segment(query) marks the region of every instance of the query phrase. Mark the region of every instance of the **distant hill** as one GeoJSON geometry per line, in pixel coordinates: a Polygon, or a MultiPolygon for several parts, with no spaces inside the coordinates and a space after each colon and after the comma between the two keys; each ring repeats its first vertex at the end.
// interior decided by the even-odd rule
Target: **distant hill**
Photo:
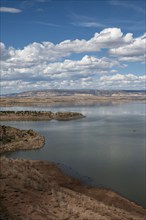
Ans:
{"type": "Polygon", "coordinates": [[[126,95],[142,94],[146,94],[146,90],[93,90],[73,90],[53,89],[49,89],[47,90],[41,90],[27,91],[19,93],[15,93],[3,95],[0,96],[3,97],[45,97],[61,96],[65,96],[82,95],[87,95],[104,96],[108,96],[121,94],[126,95]]]}

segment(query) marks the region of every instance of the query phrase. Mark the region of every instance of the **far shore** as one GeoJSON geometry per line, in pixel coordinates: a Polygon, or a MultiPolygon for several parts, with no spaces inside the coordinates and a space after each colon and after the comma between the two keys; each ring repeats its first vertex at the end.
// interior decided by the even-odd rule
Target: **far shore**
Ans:
{"type": "Polygon", "coordinates": [[[63,96],[43,97],[1,97],[0,107],[4,107],[21,106],[50,106],[48,107],[55,106],[60,106],[79,105],[88,105],[109,103],[113,103],[117,104],[120,103],[140,101],[141,102],[146,102],[146,95],[144,94],[142,95],[134,95],[136,96],[125,95],[105,96],[85,95],[81,95],[63,96]]]}

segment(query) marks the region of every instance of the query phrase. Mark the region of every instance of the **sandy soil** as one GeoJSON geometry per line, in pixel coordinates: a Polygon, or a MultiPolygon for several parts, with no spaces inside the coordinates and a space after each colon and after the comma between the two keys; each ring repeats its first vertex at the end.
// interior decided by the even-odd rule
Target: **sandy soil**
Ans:
{"type": "Polygon", "coordinates": [[[81,185],[78,181],[61,173],[59,169],[53,164],[46,162],[40,161],[18,160],[3,158],[1,158],[1,172],[0,176],[1,186],[0,191],[2,208],[7,216],[11,216],[14,220],[20,219],[25,220],[29,219],[34,220],[51,220],[55,219],[62,220],[73,220],[77,219],[80,220],[84,219],[99,220],[131,220],[144,220],[146,216],[146,211],[140,207],[129,201],[110,191],[91,188],[91,189],[81,185]]]}

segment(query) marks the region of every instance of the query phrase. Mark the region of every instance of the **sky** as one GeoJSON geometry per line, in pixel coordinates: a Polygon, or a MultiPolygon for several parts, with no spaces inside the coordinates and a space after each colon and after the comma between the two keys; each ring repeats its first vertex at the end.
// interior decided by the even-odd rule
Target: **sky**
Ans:
{"type": "Polygon", "coordinates": [[[146,69],[145,65],[146,55],[146,0],[0,0],[0,12],[1,24],[0,35],[1,39],[0,48],[1,58],[0,62],[1,73],[0,78],[1,94],[17,93],[30,90],[51,89],[85,89],[118,90],[141,90],[146,89],[146,69]]]}

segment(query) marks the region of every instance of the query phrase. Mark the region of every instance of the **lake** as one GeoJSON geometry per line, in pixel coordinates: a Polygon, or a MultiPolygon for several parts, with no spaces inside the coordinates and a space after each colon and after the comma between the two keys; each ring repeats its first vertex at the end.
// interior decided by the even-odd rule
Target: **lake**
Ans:
{"type": "Polygon", "coordinates": [[[42,149],[30,151],[19,151],[8,154],[10,157],[43,160],[57,162],[63,171],[80,179],[87,184],[108,188],[137,203],[146,208],[146,194],[145,190],[146,182],[145,154],[146,149],[145,145],[146,140],[145,133],[145,103],[134,103],[112,104],[109,103],[89,106],[45,107],[17,107],[1,108],[1,110],[22,110],[67,111],[74,111],[83,113],[87,117],[82,119],[71,121],[53,121],[23,122],[1,122],[1,124],[8,125],[22,129],[32,129],[44,135],[46,140],[45,145],[42,149]]]}

